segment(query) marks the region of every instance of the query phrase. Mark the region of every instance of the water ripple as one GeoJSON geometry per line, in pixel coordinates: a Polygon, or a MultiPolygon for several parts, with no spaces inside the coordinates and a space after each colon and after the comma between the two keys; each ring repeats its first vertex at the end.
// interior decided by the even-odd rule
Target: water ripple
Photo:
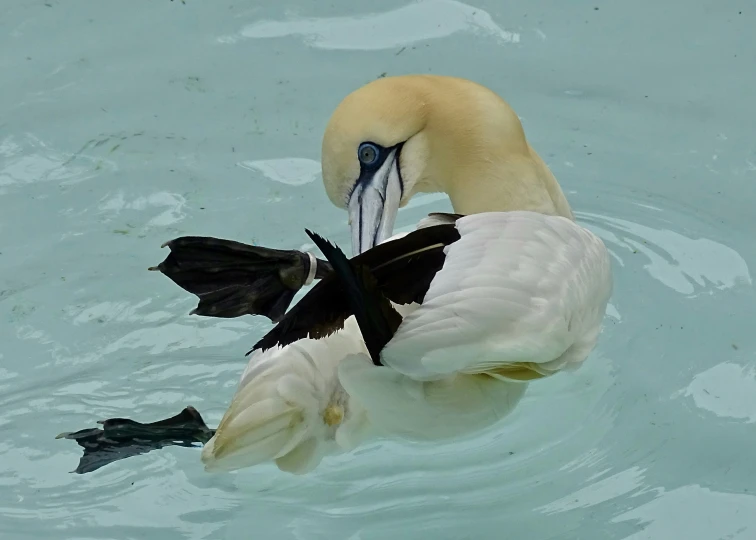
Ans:
{"type": "Polygon", "coordinates": [[[124,191],[120,190],[102,199],[99,205],[99,211],[108,216],[108,220],[114,219],[125,210],[143,211],[149,208],[155,207],[160,208],[167,208],[147,221],[144,228],[163,227],[174,224],[184,219],[186,200],[182,195],[163,191],[153,193],[146,196],[138,196],[127,202],[124,191]]]}
{"type": "Polygon", "coordinates": [[[92,178],[100,174],[103,169],[116,170],[116,164],[110,160],[81,153],[66,152],[54,149],[37,136],[27,132],[23,137],[8,136],[0,140],[0,187],[20,186],[40,182],[55,182],[65,185],[72,185],[92,178]]]}
{"type": "MultiPolygon", "coordinates": [[[[16,2],[0,21],[5,79],[0,89],[0,513],[2,539],[219,539],[334,540],[642,539],[745,540],[755,537],[756,443],[754,291],[753,132],[745,114],[754,91],[745,57],[753,13],[721,3],[662,10],[653,5],[567,3],[531,4],[440,0],[242,5],[238,2],[154,2],[137,10],[127,3],[50,2],[16,2]],[[346,216],[326,202],[316,161],[290,156],[293,149],[315,158],[323,123],[344,92],[383,73],[440,72],[474,78],[501,93],[521,112],[526,130],[565,188],[581,222],[602,236],[612,255],[616,286],[597,348],[579,370],[532,384],[514,413],[484,434],[437,445],[380,440],[327,460],[311,476],[292,477],[268,465],[223,476],[205,473],[198,448],[170,448],[121,461],[86,475],[70,474],[82,453],[76,445],[53,437],[119,415],[150,422],[194,404],[210,426],[218,424],[245,366],[244,352],[271,326],[267,320],[223,321],[186,316],[197,300],[145,270],[163,258],[159,243],[182,234],[207,234],[291,248],[304,241],[304,225],[348,244],[346,216]],[[680,22],[679,11],[706,22],[707,33],[680,22]],[[617,70],[617,50],[632,70],[617,70]]],[[[414,198],[398,215],[397,228],[406,231],[428,212],[451,209],[442,194],[427,194],[414,198]]]]}
{"type": "Polygon", "coordinates": [[[756,423],[756,369],[753,365],[745,366],[730,362],[724,362],[697,374],[685,389],[673,395],[675,397],[682,396],[691,398],[697,407],[722,418],[730,418],[752,423],[756,423]]]}
{"type": "Polygon", "coordinates": [[[273,181],[285,184],[296,186],[302,185],[310,183],[319,178],[321,171],[321,166],[319,162],[314,160],[302,158],[295,158],[286,158],[240,162],[238,165],[246,169],[260,172],[266,178],[273,181]]]}
{"type": "Polygon", "coordinates": [[[639,254],[647,260],[644,269],[655,279],[674,290],[684,295],[695,296],[710,288],[723,289],[752,284],[748,265],[741,255],[732,248],[707,238],[691,238],[670,229],[655,228],[626,220],[576,211],[576,217],[584,220],[592,225],[595,233],[614,248],[613,255],[618,258],[616,248],[621,248],[633,254],[639,254]]]}
{"type": "Polygon", "coordinates": [[[699,485],[691,484],[668,491],[661,489],[655,499],[614,518],[613,522],[633,521],[642,523],[642,530],[625,537],[624,540],[643,540],[647,539],[684,538],[688,540],[711,540],[716,539],[739,540],[750,540],[754,535],[753,517],[756,513],[756,496],[743,494],[717,492],[699,485]],[[705,511],[695,511],[695,509],[705,509],[705,511]]]}

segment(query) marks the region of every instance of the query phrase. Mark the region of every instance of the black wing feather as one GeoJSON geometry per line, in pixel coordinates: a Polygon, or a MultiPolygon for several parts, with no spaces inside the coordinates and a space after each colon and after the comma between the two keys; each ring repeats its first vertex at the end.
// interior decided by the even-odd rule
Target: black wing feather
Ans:
{"type": "MultiPolygon", "coordinates": [[[[398,304],[422,302],[432,280],[443,265],[445,259],[444,248],[461,237],[454,225],[436,225],[414,231],[401,238],[380,244],[350,260],[354,267],[364,266],[368,268],[376,280],[376,287],[387,299],[398,304]]],[[[278,324],[260,340],[253,347],[247,354],[259,349],[266,350],[276,346],[284,346],[308,337],[315,339],[325,337],[343,328],[345,320],[354,313],[349,303],[348,294],[341,281],[332,274],[323,279],[286,313],[278,324]]]]}
{"type": "Polygon", "coordinates": [[[379,289],[377,280],[372,274],[368,266],[358,263],[351,263],[339,248],[311,231],[305,230],[309,236],[330,262],[335,276],[341,284],[345,293],[350,311],[354,314],[369,352],[374,364],[381,365],[380,358],[380,353],[384,346],[390,341],[401,322],[402,318],[379,289]]]}

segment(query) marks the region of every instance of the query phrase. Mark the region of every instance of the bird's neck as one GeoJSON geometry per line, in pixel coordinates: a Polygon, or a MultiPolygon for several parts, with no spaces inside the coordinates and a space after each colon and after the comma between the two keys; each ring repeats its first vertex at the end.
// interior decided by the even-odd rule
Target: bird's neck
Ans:
{"type": "Polygon", "coordinates": [[[449,196],[455,212],[465,215],[484,212],[527,210],[574,219],[570,206],[560,186],[547,166],[535,152],[528,156],[509,156],[505,159],[479,162],[474,166],[454,171],[444,190],[449,196]]]}

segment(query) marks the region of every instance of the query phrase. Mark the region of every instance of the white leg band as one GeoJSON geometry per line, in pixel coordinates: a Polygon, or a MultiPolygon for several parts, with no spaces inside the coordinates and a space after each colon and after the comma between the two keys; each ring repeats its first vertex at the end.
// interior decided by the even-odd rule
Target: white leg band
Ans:
{"type": "Polygon", "coordinates": [[[310,263],[309,272],[305,281],[304,286],[310,285],[313,281],[315,277],[317,269],[317,259],[312,253],[308,252],[307,253],[310,263]]]}

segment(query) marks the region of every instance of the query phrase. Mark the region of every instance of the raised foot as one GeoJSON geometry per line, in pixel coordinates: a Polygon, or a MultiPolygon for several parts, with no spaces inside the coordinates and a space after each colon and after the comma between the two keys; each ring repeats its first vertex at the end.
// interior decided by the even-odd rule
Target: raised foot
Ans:
{"type": "Polygon", "coordinates": [[[185,236],[164,243],[162,247],[169,247],[171,252],[162,263],[148,269],[161,272],[183,289],[199,297],[199,304],[191,313],[208,317],[231,318],[247,315],[263,315],[276,322],[284,315],[296,293],[304,286],[329,274],[331,270],[329,263],[317,259],[312,255],[295,250],[278,250],[210,237],[185,236]]]}

